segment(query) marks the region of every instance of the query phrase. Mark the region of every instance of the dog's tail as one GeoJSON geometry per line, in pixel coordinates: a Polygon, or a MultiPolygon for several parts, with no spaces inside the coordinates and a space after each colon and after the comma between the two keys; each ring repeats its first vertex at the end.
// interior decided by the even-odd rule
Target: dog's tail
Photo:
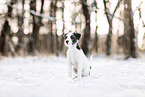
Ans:
{"type": "Polygon", "coordinates": [[[90,71],[92,68],[92,63],[93,55],[91,55],[90,58],[90,71]]]}

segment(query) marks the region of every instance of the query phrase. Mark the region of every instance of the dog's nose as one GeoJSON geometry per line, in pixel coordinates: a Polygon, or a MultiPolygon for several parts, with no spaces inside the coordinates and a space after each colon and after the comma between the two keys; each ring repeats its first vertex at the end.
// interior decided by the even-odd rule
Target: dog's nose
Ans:
{"type": "Polygon", "coordinates": [[[67,39],[66,43],[68,44],[69,41],[67,39]]]}

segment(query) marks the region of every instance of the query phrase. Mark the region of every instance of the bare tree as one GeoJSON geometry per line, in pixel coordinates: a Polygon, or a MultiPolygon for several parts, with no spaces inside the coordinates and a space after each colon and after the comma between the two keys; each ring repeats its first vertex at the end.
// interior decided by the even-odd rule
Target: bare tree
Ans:
{"type": "Polygon", "coordinates": [[[112,14],[111,13],[109,9],[108,7],[107,9],[107,3],[110,1],[108,0],[103,0],[104,5],[105,15],[106,15],[109,26],[109,31],[107,35],[106,46],[106,54],[109,55],[111,54],[111,41],[112,43],[111,39],[112,35],[113,24],[111,23],[113,23],[113,19],[116,12],[122,0],[118,0],[118,2],[112,14]]]}
{"type": "Polygon", "coordinates": [[[22,0],[22,11],[20,15],[19,12],[17,17],[18,19],[18,28],[19,28],[17,33],[18,39],[18,44],[15,49],[16,49],[16,52],[20,54],[20,51],[22,51],[22,47],[24,40],[23,42],[24,32],[24,25],[23,27],[24,19],[24,15],[25,13],[24,8],[25,0],[22,0]]]}
{"type": "Polygon", "coordinates": [[[96,23],[95,34],[95,36],[93,44],[92,49],[95,48],[96,52],[98,52],[98,36],[97,29],[98,31],[97,18],[97,9],[98,9],[96,0],[94,0],[94,2],[92,4],[92,8],[95,7],[95,9],[96,17],[95,15],[96,20],[95,18],[96,23]]]}
{"type": "Polygon", "coordinates": [[[81,46],[85,54],[87,55],[89,50],[89,47],[88,47],[90,39],[90,14],[87,3],[87,0],[81,0],[82,7],[84,16],[85,16],[85,24],[86,22],[84,32],[82,40],[82,45],[81,46]]]}
{"type": "Polygon", "coordinates": [[[5,56],[6,54],[7,56],[9,51],[8,50],[8,47],[9,49],[8,44],[9,39],[11,28],[10,30],[10,26],[7,19],[6,19],[3,26],[1,33],[0,40],[0,53],[5,56]]]}
{"type": "Polygon", "coordinates": [[[12,18],[12,13],[13,9],[12,6],[18,1],[16,0],[11,0],[7,7],[8,7],[8,11],[6,15],[5,16],[6,18],[3,26],[1,31],[0,40],[0,53],[3,55],[8,55],[9,52],[13,53],[11,54],[14,55],[14,51],[11,51],[10,43],[9,42],[11,41],[10,37],[11,39],[10,34],[11,36],[11,30],[8,20],[8,18],[12,18]]]}
{"type": "MultiPolygon", "coordinates": [[[[49,22],[47,23],[49,23],[50,37],[50,47],[49,45],[50,49],[50,53],[54,53],[54,41],[53,28],[53,21],[49,20],[49,22]]],[[[55,0],[51,0],[50,7],[49,11],[50,9],[50,16],[53,17],[54,17],[54,10],[55,0]]]]}
{"type": "MultiPolygon", "coordinates": [[[[32,13],[36,13],[36,0],[31,0],[30,2],[30,6],[31,14],[33,18],[33,29],[32,34],[29,45],[30,46],[29,49],[29,53],[35,54],[34,53],[34,52],[39,50],[40,44],[40,37],[39,32],[41,24],[41,20],[42,18],[37,16],[34,14],[32,13]]],[[[44,13],[43,12],[43,10],[44,0],[41,0],[41,7],[40,14],[44,13]]]]}
{"type": "MultiPolygon", "coordinates": [[[[56,56],[59,56],[59,41],[57,32],[57,28],[56,21],[58,20],[55,20],[55,37],[56,41],[55,39],[56,43],[55,42],[56,46],[55,45],[56,49],[56,56]]],[[[56,17],[56,13],[58,8],[57,7],[57,0],[55,0],[54,7],[54,17],[56,17]]]]}
{"type": "Polygon", "coordinates": [[[137,55],[137,50],[136,39],[136,35],[134,27],[133,19],[132,4],[132,0],[125,0],[124,3],[124,19],[126,24],[124,30],[125,43],[124,50],[126,57],[127,58],[131,57],[136,58],[137,58],[138,54],[137,55]]]}
{"type": "Polygon", "coordinates": [[[63,51],[64,41],[64,36],[63,38],[65,27],[64,14],[64,10],[65,4],[64,6],[64,1],[62,0],[62,16],[63,26],[61,39],[60,48],[61,53],[63,51]]]}

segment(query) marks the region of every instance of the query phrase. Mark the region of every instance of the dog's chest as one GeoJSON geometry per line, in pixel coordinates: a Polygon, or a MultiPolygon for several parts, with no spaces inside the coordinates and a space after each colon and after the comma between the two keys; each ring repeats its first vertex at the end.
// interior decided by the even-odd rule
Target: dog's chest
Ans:
{"type": "Polygon", "coordinates": [[[72,63],[70,64],[77,65],[78,63],[79,57],[78,59],[79,51],[78,53],[77,49],[68,49],[67,54],[68,60],[72,63]]]}

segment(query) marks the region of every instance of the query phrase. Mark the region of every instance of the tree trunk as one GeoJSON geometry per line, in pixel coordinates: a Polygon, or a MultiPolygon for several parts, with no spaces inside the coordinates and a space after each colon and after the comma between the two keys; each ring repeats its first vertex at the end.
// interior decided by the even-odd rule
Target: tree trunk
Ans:
{"type": "Polygon", "coordinates": [[[61,37],[60,49],[61,53],[63,51],[64,43],[64,36],[63,38],[65,27],[64,14],[64,8],[65,6],[63,0],[62,2],[62,16],[63,26],[62,33],[63,33],[61,37]]]}
{"type": "Polygon", "coordinates": [[[8,48],[9,48],[8,44],[10,33],[10,26],[7,19],[6,19],[3,26],[1,33],[0,40],[0,53],[5,56],[8,55],[8,51],[9,53],[8,48]]]}
{"type": "Polygon", "coordinates": [[[88,54],[89,49],[88,45],[89,47],[90,37],[90,15],[88,7],[86,2],[88,1],[86,0],[81,0],[82,7],[84,16],[85,16],[85,21],[86,23],[83,36],[82,41],[82,45],[81,46],[83,50],[86,55],[88,54]]]}
{"type": "Polygon", "coordinates": [[[21,16],[19,13],[18,16],[18,25],[19,29],[17,34],[18,38],[18,44],[15,49],[16,49],[16,51],[19,55],[21,50],[22,52],[22,46],[24,41],[23,40],[24,34],[23,30],[24,31],[23,27],[24,28],[23,24],[24,22],[24,12],[25,14],[24,9],[25,0],[22,0],[22,11],[21,16]]]}
{"type": "MultiPolygon", "coordinates": [[[[11,0],[9,5],[7,6],[8,8],[8,12],[7,12],[5,21],[1,31],[0,40],[0,54],[5,55],[3,56],[8,55],[9,51],[9,43],[10,39],[11,29],[7,18],[11,18],[12,17],[12,13],[13,9],[12,7],[16,2],[18,0],[11,0]]],[[[13,55],[13,52],[12,53],[13,55]]]]}
{"type": "Polygon", "coordinates": [[[96,7],[96,12],[95,10],[96,16],[94,17],[96,17],[95,21],[96,19],[96,26],[95,33],[95,37],[93,41],[92,50],[95,49],[95,52],[98,52],[98,36],[97,29],[98,31],[97,18],[97,4],[96,7]]]}
{"type": "MultiPolygon", "coordinates": [[[[36,21],[35,20],[36,19],[36,16],[34,14],[30,13],[32,16],[33,17],[33,30],[32,30],[32,33],[31,36],[29,40],[30,42],[29,42],[29,51],[28,51],[30,54],[34,54],[34,50],[36,49],[36,40],[35,37],[37,38],[37,31],[38,30],[37,27],[36,27],[37,25],[36,25],[36,21]],[[35,28],[36,28],[36,29],[35,28]],[[36,36],[35,36],[36,35],[36,36]]],[[[30,9],[31,11],[35,11],[36,12],[36,0],[32,0],[30,1],[30,9]]]]}
{"type": "Polygon", "coordinates": [[[136,41],[136,37],[135,33],[136,35],[134,28],[133,18],[132,5],[132,1],[130,0],[125,0],[124,3],[124,13],[125,25],[126,23],[124,30],[125,41],[124,52],[125,52],[126,58],[133,57],[133,58],[137,58],[138,54],[137,53],[137,48],[136,41]]]}
{"type": "Polygon", "coordinates": [[[96,0],[94,0],[94,7],[97,9],[95,10],[96,16],[95,15],[96,19],[94,20],[96,20],[96,24],[95,35],[95,42],[94,47],[95,45],[96,52],[98,52],[98,39],[99,41],[98,36],[97,29],[98,31],[97,18],[97,10],[98,8],[96,0]]]}
{"type": "MultiPolygon", "coordinates": [[[[44,8],[44,0],[41,0],[41,5],[40,14],[43,14],[44,10],[43,6],[44,8]]],[[[38,23],[39,29],[41,29],[39,28],[43,25],[42,21],[42,17],[37,18],[39,19],[39,25],[38,23]]],[[[40,53],[40,35],[39,38],[37,48],[40,53]]],[[[39,33],[39,32],[38,31],[38,33],[39,33]]]]}
{"type": "Polygon", "coordinates": [[[112,24],[114,16],[122,0],[118,0],[118,2],[112,14],[110,12],[108,7],[107,9],[107,3],[110,3],[108,1],[104,0],[103,1],[104,5],[105,15],[106,15],[109,26],[109,33],[107,34],[106,45],[106,55],[111,55],[111,47],[112,39],[111,41],[112,35],[112,30],[113,28],[112,24]]]}
{"type": "MultiPolygon", "coordinates": [[[[56,49],[56,56],[59,56],[59,41],[57,33],[57,28],[56,21],[58,20],[55,20],[55,34],[56,44],[55,42],[56,46],[55,45],[56,49]]],[[[57,6],[57,0],[55,0],[54,7],[54,16],[56,19],[57,6]]]]}
{"type": "MultiPolygon", "coordinates": [[[[33,17],[33,27],[32,34],[30,42],[31,42],[30,45],[30,50],[29,48],[30,51],[29,52],[33,54],[37,51],[39,51],[40,43],[40,38],[39,31],[41,24],[41,17],[39,17],[31,13],[31,14],[33,17]]],[[[36,12],[36,0],[31,0],[30,5],[30,10],[36,12]]],[[[43,11],[44,0],[41,0],[41,10],[40,12],[42,15],[43,11]]]]}
{"type": "Polygon", "coordinates": [[[106,55],[111,55],[111,50],[112,38],[111,40],[112,36],[112,19],[109,24],[109,33],[107,34],[106,47],[107,45],[106,51],[107,49],[106,55]]]}
{"type": "MultiPolygon", "coordinates": [[[[50,37],[50,47],[49,45],[50,49],[50,53],[54,53],[54,41],[53,28],[53,21],[50,20],[49,23],[50,35],[49,33],[50,37]]],[[[50,17],[54,17],[54,0],[51,0],[50,7],[50,17]]]]}
{"type": "Polygon", "coordinates": [[[96,25],[95,35],[94,44],[96,52],[98,52],[98,33],[97,32],[98,26],[96,25]]]}

